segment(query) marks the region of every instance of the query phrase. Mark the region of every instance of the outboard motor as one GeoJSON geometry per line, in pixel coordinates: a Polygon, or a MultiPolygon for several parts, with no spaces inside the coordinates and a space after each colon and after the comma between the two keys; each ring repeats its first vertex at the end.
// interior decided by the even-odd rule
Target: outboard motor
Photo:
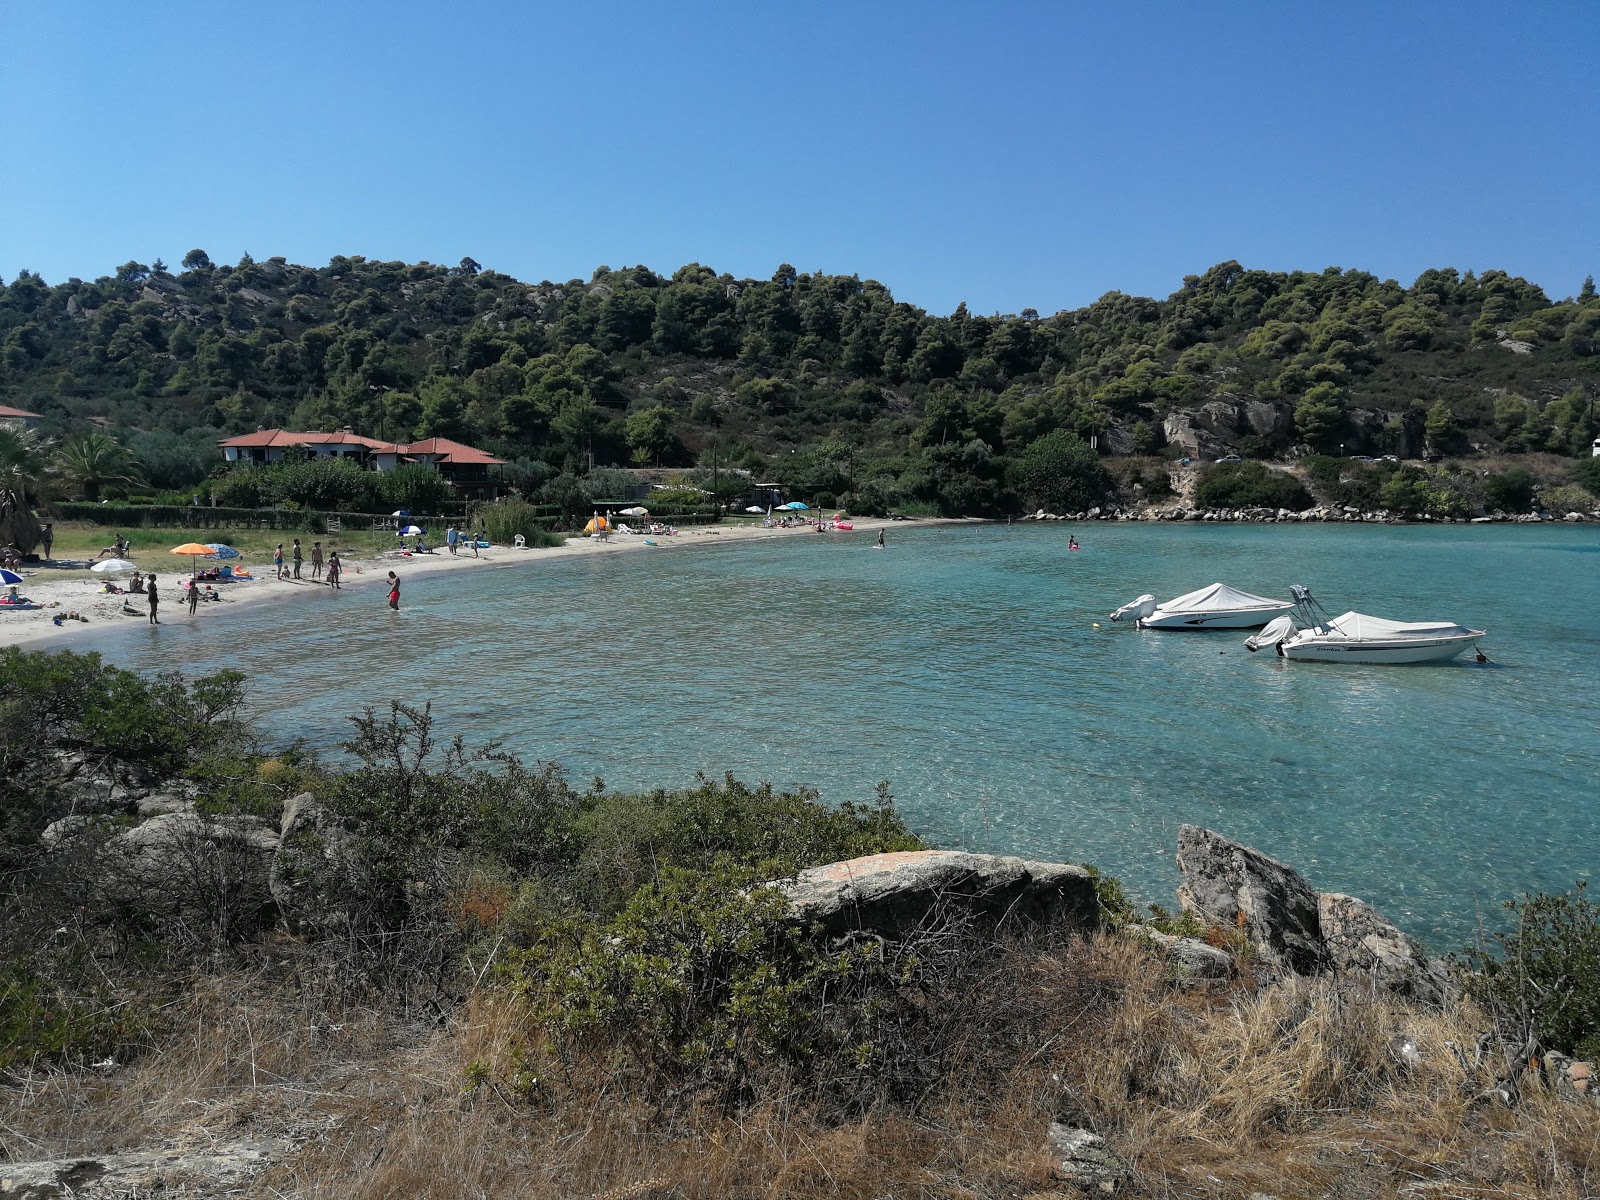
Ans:
{"type": "Polygon", "coordinates": [[[1245,640],[1244,645],[1251,653],[1264,648],[1278,646],[1297,631],[1294,623],[1290,616],[1284,615],[1276,618],[1255,634],[1245,640]]]}
{"type": "Polygon", "coordinates": [[[1130,603],[1109,614],[1110,620],[1118,621],[1126,617],[1132,617],[1137,621],[1148,617],[1159,607],[1155,596],[1151,594],[1143,594],[1130,603]]]}

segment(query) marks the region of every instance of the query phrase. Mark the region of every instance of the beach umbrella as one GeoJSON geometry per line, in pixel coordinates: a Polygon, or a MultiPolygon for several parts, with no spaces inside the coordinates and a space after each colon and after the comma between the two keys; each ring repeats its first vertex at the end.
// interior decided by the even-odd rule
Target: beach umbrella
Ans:
{"type": "Polygon", "coordinates": [[[810,506],[803,502],[797,501],[793,501],[780,506],[781,508],[793,511],[808,510],[810,506]]]}
{"type": "Polygon", "coordinates": [[[409,517],[410,515],[407,510],[397,510],[389,514],[394,517],[409,517]]]}
{"type": "Polygon", "coordinates": [[[215,554],[217,558],[225,560],[241,557],[240,552],[235,548],[229,545],[221,543],[207,544],[215,554]]]}
{"type": "Polygon", "coordinates": [[[650,515],[649,510],[641,506],[636,506],[620,510],[620,515],[641,517],[650,515]]]}
{"type": "Polygon", "coordinates": [[[96,562],[89,568],[93,572],[110,574],[138,570],[137,565],[130,560],[113,558],[96,562]]]}
{"type": "Polygon", "coordinates": [[[8,569],[0,568],[0,584],[9,585],[20,585],[23,581],[23,576],[8,569]]]}
{"type": "Polygon", "coordinates": [[[744,511],[748,513],[761,514],[765,511],[762,507],[753,505],[751,506],[747,506],[744,511]]]}
{"type": "Polygon", "coordinates": [[[397,536],[419,536],[425,533],[424,529],[415,525],[407,525],[399,530],[397,536]]]}
{"type": "Polygon", "coordinates": [[[191,557],[191,570],[192,576],[197,573],[196,561],[198,557],[217,557],[217,552],[209,545],[197,543],[186,543],[173,549],[168,552],[177,555],[186,555],[191,557]]]}

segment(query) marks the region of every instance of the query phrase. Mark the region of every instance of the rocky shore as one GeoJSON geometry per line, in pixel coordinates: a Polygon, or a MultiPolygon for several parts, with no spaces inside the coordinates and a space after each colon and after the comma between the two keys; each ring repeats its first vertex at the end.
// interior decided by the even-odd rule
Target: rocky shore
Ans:
{"type": "Polygon", "coordinates": [[[1365,510],[1352,506],[1323,505],[1300,511],[1281,508],[1203,509],[1177,506],[1149,506],[1130,508],[1096,507],[1074,513],[1056,514],[1040,509],[1019,519],[1026,521],[1136,521],[1265,523],[1482,524],[1518,524],[1579,523],[1600,521],[1600,512],[1586,513],[1574,511],[1563,514],[1506,514],[1502,512],[1473,517],[1429,516],[1408,516],[1385,510],[1365,510]]]}

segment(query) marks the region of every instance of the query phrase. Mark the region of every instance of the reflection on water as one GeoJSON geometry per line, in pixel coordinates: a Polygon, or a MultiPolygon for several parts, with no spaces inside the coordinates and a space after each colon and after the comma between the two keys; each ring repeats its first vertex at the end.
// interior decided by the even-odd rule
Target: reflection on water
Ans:
{"type": "Polygon", "coordinates": [[[613,788],[674,785],[701,771],[819,787],[827,800],[864,799],[887,777],[912,826],[939,843],[1095,862],[1122,875],[1144,897],[1169,903],[1176,826],[1203,822],[1301,867],[1319,887],[1362,895],[1443,946],[1460,944],[1483,907],[1523,888],[1562,887],[1586,872],[1600,814],[1600,688],[1595,684],[1594,571],[1579,551],[1600,546],[1595,526],[1533,531],[1516,528],[1161,527],[1105,524],[1075,528],[1084,550],[1064,553],[1069,527],[1024,525],[892,530],[888,552],[868,552],[868,537],[786,538],[740,546],[579,558],[408,581],[406,610],[391,615],[377,592],[315,593],[204,623],[128,630],[98,640],[113,660],[140,668],[236,666],[247,671],[267,730],[332,747],[361,705],[432,700],[445,730],[564,764],[577,779],[601,774],[613,788]],[[1104,615],[1144,590],[1168,597],[1217,580],[1272,595],[1305,581],[1335,613],[1351,608],[1404,619],[1447,618],[1490,630],[1485,649],[1507,667],[1367,668],[1295,663],[1244,651],[1241,633],[1141,633],[1104,615]]]}

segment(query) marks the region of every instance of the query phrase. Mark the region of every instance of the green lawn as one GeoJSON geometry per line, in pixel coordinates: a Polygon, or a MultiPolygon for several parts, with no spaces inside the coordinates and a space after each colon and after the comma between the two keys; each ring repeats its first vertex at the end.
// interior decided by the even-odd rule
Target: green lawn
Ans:
{"type": "MultiPolygon", "coordinates": [[[[294,537],[299,536],[308,562],[312,541],[321,539],[326,554],[336,549],[343,555],[361,557],[395,546],[395,535],[387,532],[359,531],[327,535],[309,535],[251,528],[198,530],[127,529],[121,531],[131,546],[128,558],[146,571],[172,571],[189,567],[189,558],[168,554],[172,548],[190,541],[225,542],[239,550],[245,563],[257,568],[270,565],[273,548],[281,542],[288,558],[294,537]]],[[[117,529],[76,522],[56,523],[52,557],[55,561],[92,559],[115,540],[117,529]]],[[[35,576],[42,581],[54,578],[77,576],[77,572],[44,569],[35,576]]]]}

